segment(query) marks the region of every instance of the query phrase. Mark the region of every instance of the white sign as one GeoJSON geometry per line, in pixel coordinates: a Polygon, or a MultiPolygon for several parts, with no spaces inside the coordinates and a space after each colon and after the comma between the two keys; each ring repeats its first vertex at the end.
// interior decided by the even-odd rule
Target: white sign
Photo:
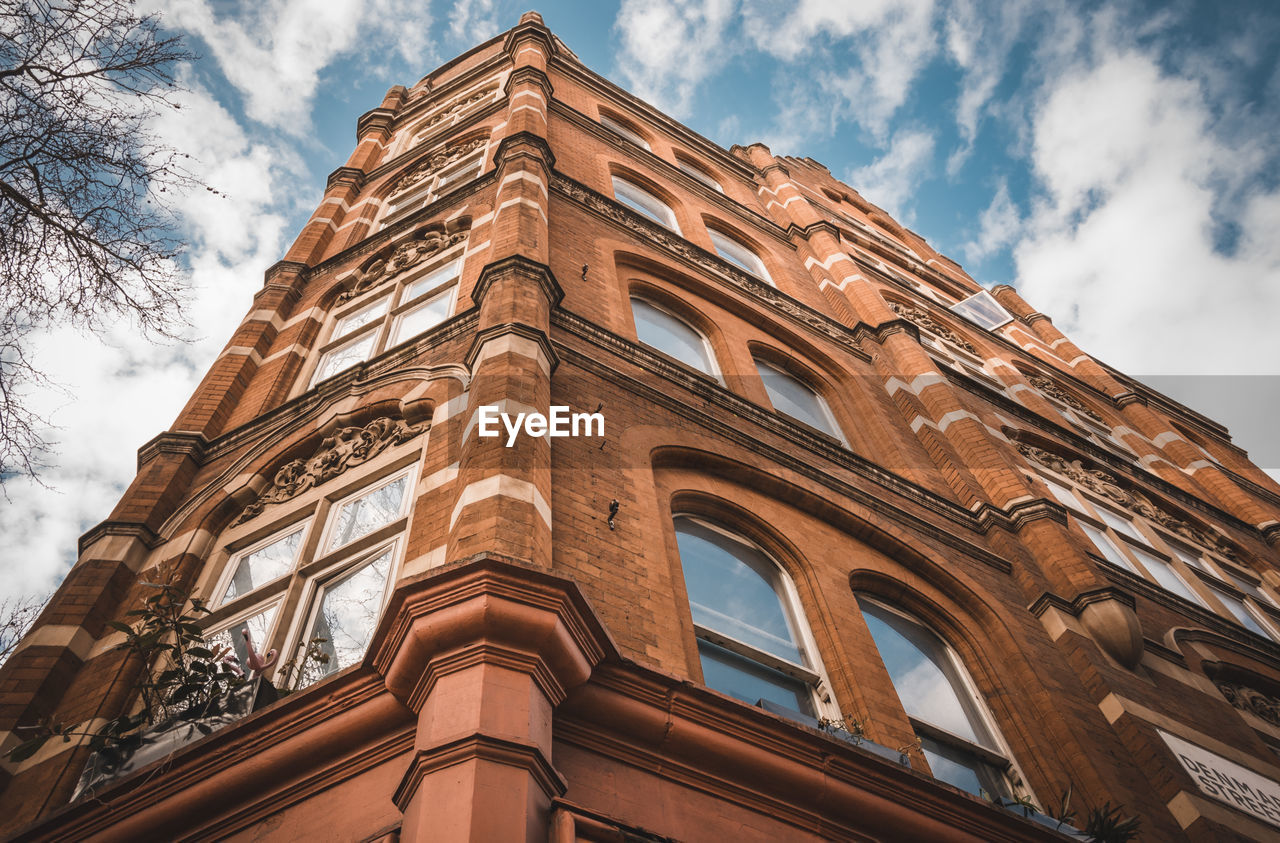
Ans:
{"type": "Polygon", "coordinates": [[[1203,793],[1274,826],[1280,827],[1280,784],[1218,755],[1161,730],[1156,730],[1203,793]]]}

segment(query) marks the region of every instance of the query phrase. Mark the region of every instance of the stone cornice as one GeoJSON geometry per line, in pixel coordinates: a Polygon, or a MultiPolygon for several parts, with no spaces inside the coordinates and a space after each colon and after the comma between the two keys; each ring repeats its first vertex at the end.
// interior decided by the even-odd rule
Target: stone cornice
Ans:
{"type": "Polygon", "coordinates": [[[390,109],[378,107],[367,111],[358,118],[356,131],[357,141],[362,140],[371,133],[380,131],[384,136],[389,134],[396,115],[394,111],[390,109]]]}
{"type": "Polygon", "coordinates": [[[162,537],[143,523],[117,520],[104,520],[80,536],[78,543],[78,553],[81,557],[92,544],[102,538],[110,536],[119,536],[136,539],[149,549],[157,547],[162,541],[162,537]]]}
{"type": "Polygon", "coordinates": [[[504,161],[518,157],[528,157],[535,158],[549,174],[554,167],[555,157],[545,138],[528,132],[519,132],[511,135],[504,136],[499,142],[493,156],[495,166],[501,167],[504,161]]]}
{"type": "Polygon", "coordinates": [[[480,276],[472,290],[471,297],[477,306],[481,305],[486,295],[496,280],[512,275],[520,275],[532,281],[540,288],[551,307],[557,307],[563,299],[564,292],[548,266],[519,255],[513,255],[486,265],[481,271],[480,276]]]}
{"type": "Polygon", "coordinates": [[[531,66],[521,66],[512,71],[508,76],[503,90],[509,99],[512,90],[515,85],[525,82],[538,86],[542,91],[545,100],[549,103],[555,91],[547,73],[541,69],[531,66]]]}
{"type": "Polygon", "coordinates": [[[356,191],[361,190],[366,180],[364,171],[353,167],[342,166],[336,169],[328,176],[326,183],[326,194],[337,186],[350,187],[356,191]]]}
{"type": "Polygon", "coordinates": [[[163,453],[177,454],[189,457],[198,465],[204,462],[208,441],[203,434],[167,431],[158,434],[138,449],[136,471],[141,472],[143,466],[163,453]]]}
{"type": "Polygon", "coordinates": [[[465,366],[474,373],[476,360],[484,345],[490,340],[500,336],[511,335],[521,336],[535,343],[546,357],[549,368],[553,373],[559,365],[560,359],[552,343],[545,333],[528,325],[517,323],[504,323],[486,328],[477,332],[465,358],[465,366]]]}

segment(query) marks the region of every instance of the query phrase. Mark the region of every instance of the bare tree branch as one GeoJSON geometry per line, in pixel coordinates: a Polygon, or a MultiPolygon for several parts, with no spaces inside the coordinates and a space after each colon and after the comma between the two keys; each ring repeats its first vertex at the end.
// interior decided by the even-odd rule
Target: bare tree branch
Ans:
{"type": "Polygon", "coordinates": [[[0,602],[0,664],[4,663],[12,653],[23,636],[35,621],[48,600],[48,596],[26,595],[25,596],[6,598],[0,602]]]}
{"type": "Polygon", "coordinates": [[[0,483],[16,474],[36,477],[49,444],[45,438],[49,423],[28,407],[31,391],[49,387],[28,349],[32,333],[65,324],[97,332],[121,320],[130,321],[147,336],[171,338],[182,325],[183,283],[176,260],[182,247],[169,197],[199,185],[183,165],[187,157],[165,146],[148,132],[149,122],[162,110],[180,107],[174,100],[176,64],[192,58],[179,39],[161,33],[157,16],[136,14],[131,0],[0,0],[0,483]]]}

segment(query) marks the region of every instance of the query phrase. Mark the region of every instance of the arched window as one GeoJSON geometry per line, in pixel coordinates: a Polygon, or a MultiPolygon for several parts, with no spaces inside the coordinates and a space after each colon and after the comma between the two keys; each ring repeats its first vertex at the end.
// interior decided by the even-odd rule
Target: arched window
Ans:
{"type": "Polygon", "coordinates": [[[663,201],[639,186],[618,176],[613,176],[612,181],[615,198],[623,204],[644,216],[676,232],[681,233],[674,213],[663,201]]]}
{"type": "Polygon", "coordinates": [[[754,276],[772,285],[772,280],[763,262],[757,254],[739,242],[713,229],[708,229],[710,238],[719,256],[754,276]]]}
{"type": "Polygon", "coordinates": [[[857,601],[899,698],[921,743],[921,748],[935,777],[975,795],[984,792],[993,796],[1011,796],[1006,773],[1012,766],[982,701],[978,697],[966,672],[948,646],[934,633],[914,619],[859,594],[857,601]]]}
{"type": "Polygon", "coordinates": [[[714,377],[717,377],[712,354],[706,339],[700,333],[678,318],[642,299],[632,298],[631,302],[638,340],[685,364],[714,377]]]}
{"type": "Polygon", "coordinates": [[[676,163],[678,168],[696,180],[709,187],[719,192],[723,193],[723,188],[717,180],[699,166],[685,160],[682,156],[676,155],[676,163]]]}
{"type": "Polygon", "coordinates": [[[619,135],[646,150],[651,150],[650,146],[646,139],[635,129],[621,120],[604,113],[600,113],[600,123],[619,135]]]}
{"type": "Polygon", "coordinates": [[[810,716],[820,716],[816,693],[822,682],[820,666],[791,581],[772,560],[753,544],[689,516],[675,517],[677,541],[706,685],[751,704],[766,704],[810,716]]]}
{"type": "Polygon", "coordinates": [[[768,363],[755,358],[755,364],[774,409],[805,424],[844,442],[843,438],[827,404],[819,394],[799,379],[768,363]]]}

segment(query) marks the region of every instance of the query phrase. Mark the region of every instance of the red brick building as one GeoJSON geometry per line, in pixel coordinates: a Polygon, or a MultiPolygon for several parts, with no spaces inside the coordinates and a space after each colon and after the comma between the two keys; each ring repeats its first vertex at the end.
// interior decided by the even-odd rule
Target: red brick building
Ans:
{"type": "Polygon", "coordinates": [[[1144,840],[1260,840],[1280,837],[1280,491],[1214,423],[1088,356],[1006,285],[989,291],[813,160],[774,156],[761,144],[724,150],[595,75],[531,13],[513,29],[388,96],[358,121],[358,145],[285,259],[270,269],[243,322],[172,427],[140,449],[138,475],[109,519],[82,537],[78,564],[0,675],[0,724],[6,749],[42,719],[92,728],[133,708],[138,671],[113,627],[160,580],[208,601],[207,635],[239,645],[242,628],[283,656],[266,674],[292,694],[72,801],[89,752],[81,740],[53,741],[0,775],[0,829],[27,840],[1055,840],[1059,835],[988,797],[1052,806],[1069,786],[1078,812],[1109,802],[1142,819],[1144,840]],[[558,407],[605,420],[553,438],[533,422],[510,436],[506,423],[558,407]]]}

